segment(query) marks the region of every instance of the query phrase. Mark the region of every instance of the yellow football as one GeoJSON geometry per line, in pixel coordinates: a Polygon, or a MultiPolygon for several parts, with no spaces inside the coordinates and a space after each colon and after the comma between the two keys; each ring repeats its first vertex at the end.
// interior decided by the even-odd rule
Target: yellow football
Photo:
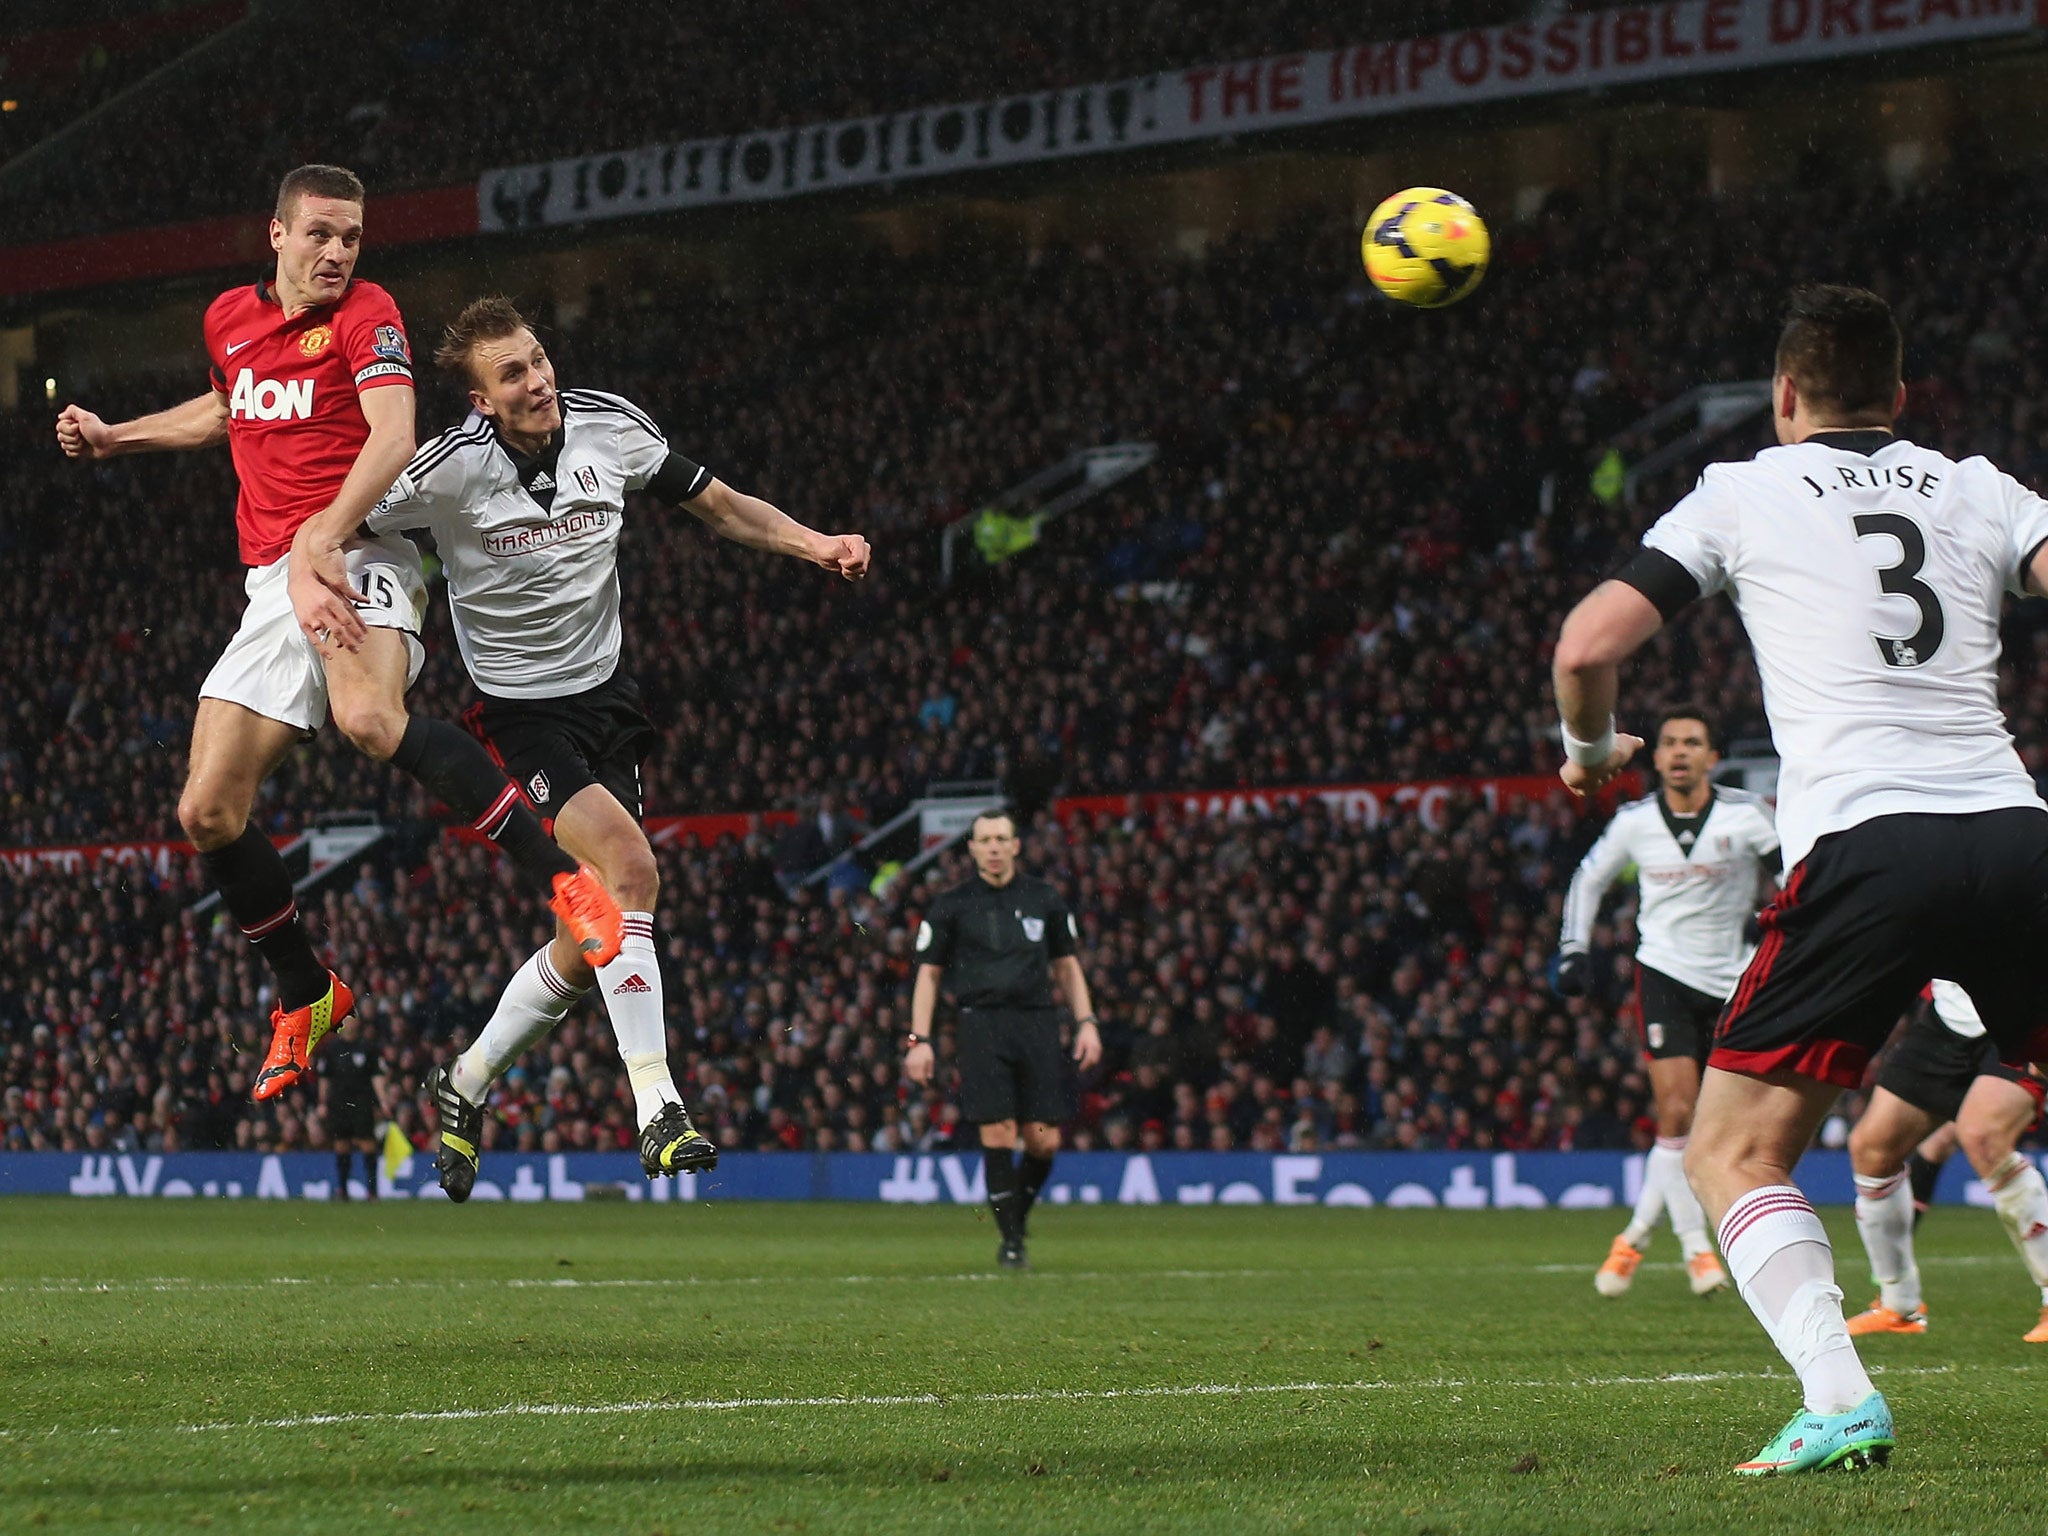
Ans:
{"type": "Polygon", "coordinates": [[[1363,261],[1369,277],[1382,294],[1399,302],[1423,308],[1445,307],[1468,296],[1481,282],[1490,259],[1490,235],[1485,223],[1468,200],[1440,188],[1416,187],[1398,193],[1379,204],[1371,214],[1362,238],[1363,261]]]}

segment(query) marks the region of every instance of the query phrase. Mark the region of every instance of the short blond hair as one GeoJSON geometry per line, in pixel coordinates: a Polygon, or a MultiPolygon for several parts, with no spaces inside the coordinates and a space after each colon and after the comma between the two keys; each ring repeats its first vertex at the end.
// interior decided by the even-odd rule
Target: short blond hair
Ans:
{"type": "Polygon", "coordinates": [[[468,304],[445,330],[435,353],[434,361],[441,369],[473,380],[472,358],[475,348],[483,342],[499,340],[515,335],[523,329],[531,329],[530,324],[510,299],[500,294],[479,298],[468,304]]]}

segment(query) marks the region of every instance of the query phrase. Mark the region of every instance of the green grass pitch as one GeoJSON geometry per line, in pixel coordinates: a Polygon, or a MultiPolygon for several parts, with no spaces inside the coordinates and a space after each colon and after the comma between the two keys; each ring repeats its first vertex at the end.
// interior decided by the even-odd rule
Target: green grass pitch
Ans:
{"type": "MultiPolygon", "coordinates": [[[[1728,1473],[1790,1415],[1797,1392],[1739,1299],[1690,1297],[1667,1233],[1627,1299],[1601,1302],[1589,1281],[1614,1226],[1611,1213],[1461,1213],[1246,1209],[1049,1209],[1035,1221],[1032,1274],[996,1274],[989,1223],[968,1209],[833,1206],[357,1206],[13,1199],[0,1217],[0,1530],[347,1532],[1128,1532],[1863,1532],[2048,1530],[2048,1349],[2019,1342],[2037,1311],[2018,1261],[1989,1212],[1944,1207],[1922,1231],[1935,1331],[1868,1347],[1901,1424],[1902,1446],[1890,1470],[1753,1483],[1728,1473]]],[[[1860,1250],[1845,1212],[1828,1213],[1853,1306],[1867,1300],[1860,1250]]]]}

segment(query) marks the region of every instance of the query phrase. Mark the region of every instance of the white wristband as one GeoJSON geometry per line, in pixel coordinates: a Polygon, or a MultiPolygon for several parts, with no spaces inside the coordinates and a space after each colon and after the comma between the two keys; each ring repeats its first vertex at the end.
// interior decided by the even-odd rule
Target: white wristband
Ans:
{"type": "Polygon", "coordinates": [[[1565,754],[1569,761],[1580,766],[1593,767],[1604,765],[1615,751],[1617,738],[1611,715],[1600,736],[1592,741],[1582,741],[1572,735],[1568,725],[1561,723],[1561,737],[1565,754]]]}

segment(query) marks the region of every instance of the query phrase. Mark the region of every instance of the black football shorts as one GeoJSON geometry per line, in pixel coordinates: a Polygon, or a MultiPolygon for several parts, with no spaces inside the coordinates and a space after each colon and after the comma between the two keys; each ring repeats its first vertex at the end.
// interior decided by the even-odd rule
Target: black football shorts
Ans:
{"type": "Polygon", "coordinates": [[[2048,992],[2038,982],[2038,956],[2048,952],[2048,813],[2034,807],[1963,814],[1904,814],[1879,817],[1821,838],[1793,870],[1763,917],[1760,944],[1720,1020],[1709,1065],[1759,1077],[1786,1070],[1844,1087],[1858,1086],[1870,1060],[1933,976],[1950,978],[1971,994],[2001,1060],[2016,1065],[2048,1058],[2048,992]]]}
{"type": "Polygon", "coordinates": [[[966,1121],[976,1124],[1013,1120],[1060,1125],[1074,1114],[1074,1102],[1060,1040],[1059,1013],[1053,1009],[1006,1010],[970,1008],[961,1010],[957,1034],[961,1114],[966,1121]]]}
{"type": "Polygon", "coordinates": [[[1690,1059],[1703,1066],[1713,1043],[1715,1027],[1726,1000],[1700,991],[1638,962],[1635,968],[1635,999],[1646,1052],[1653,1060],[1690,1059]]]}
{"type": "Polygon", "coordinates": [[[1980,1076],[1992,1076],[2017,1083],[2042,1101],[2044,1085],[2041,1079],[2021,1068],[2003,1063],[1988,1036],[1963,1037],[1944,1025],[1930,1004],[1923,1004],[1915,1011],[1906,1027],[1885,1053],[1875,1084],[1942,1123],[1954,1119],[1972,1083],[1980,1076]]]}
{"type": "Polygon", "coordinates": [[[638,820],[643,814],[641,766],[655,740],[655,731],[645,712],[636,682],[622,672],[587,692],[547,699],[506,699],[482,695],[463,713],[463,722],[517,785],[548,829],[567,801],[592,784],[602,785],[638,820]]]}

